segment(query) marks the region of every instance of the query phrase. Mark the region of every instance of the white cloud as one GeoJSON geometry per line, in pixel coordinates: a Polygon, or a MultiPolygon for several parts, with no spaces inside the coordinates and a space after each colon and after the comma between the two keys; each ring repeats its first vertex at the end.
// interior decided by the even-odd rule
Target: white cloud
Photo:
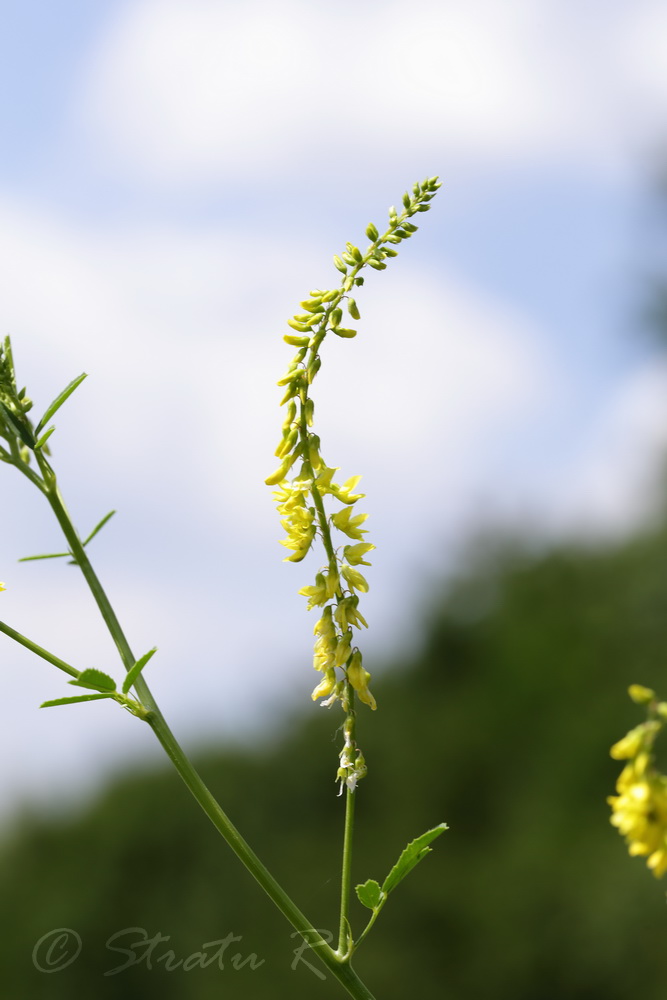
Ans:
{"type": "Polygon", "coordinates": [[[620,384],[590,426],[583,429],[579,444],[551,478],[541,488],[544,520],[559,536],[565,531],[587,538],[630,532],[663,506],[664,462],[667,452],[667,368],[664,364],[652,363],[634,372],[620,384]]]}
{"type": "Polygon", "coordinates": [[[660,45],[662,15],[655,3],[615,4],[594,12],[556,2],[473,0],[467,3],[418,0],[414,2],[313,4],[302,0],[251,0],[243,5],[206,0],[142,0],[123,7],[84,65],[72,120],[86,131],[101,157],[155,183],[168,185],[233,177],[249,181],[260,176],[366,170],[381,160],[456,163],[462,156],[584,165],[606,172],[660,127],[667,87],[660,45]]]}

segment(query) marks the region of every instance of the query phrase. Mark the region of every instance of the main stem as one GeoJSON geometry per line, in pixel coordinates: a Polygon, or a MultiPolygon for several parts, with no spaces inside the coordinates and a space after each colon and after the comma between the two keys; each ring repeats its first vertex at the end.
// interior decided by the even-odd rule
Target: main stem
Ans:
{"type": "Polygon", "coordinates": [[[351,954],[351,941],[349,925],[349,908],[351,881],[352,851],[353,834],[354,826],[355,792],[347,786],[346,791],[346,807],[341,881],[340,917],[338,955],[345,956],[351,954]]]}
{"type": "MultiPolygon", "coordinates": [[[[291,924],[297,930],[319,958],[355,1000],[374,1000],[373,996],[348,962],[335,952],[277,882],[233,824],[198,774],[168,726],[145,680],[140,675],[133,684],[141,701],[149,713],[146,720],[186,785],[210,820],[240,860],[291,924]]],[[[40,487],[48,499],[73,555],[83,574],[118,650],[126,670],[131,669],[135,659],[117,617],[89,560],[60,493],[53,472],[45,461],[39,463],[45,479],[40,487]]]]}

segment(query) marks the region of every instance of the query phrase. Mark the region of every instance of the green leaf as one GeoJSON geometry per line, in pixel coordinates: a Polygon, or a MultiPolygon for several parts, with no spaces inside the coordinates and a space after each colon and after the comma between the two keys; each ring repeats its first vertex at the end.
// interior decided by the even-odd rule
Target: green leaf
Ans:
{"type": "Polygon", "coordinates": [[[157,651],[157,647],[153,647],[137,661],[129,670],[124,680],[122,687],[122,692],[126,695],[148,662],[157,651]]]}
{"type": "Polygon", "coordinates": [[[104,516],[87,537],[82,543],[85,547],[89,543],[96,534],[100,531],[116,512],[114,509],[104,516]]]}
{"type": "Polygon", "coordinates": [[[393,890],[399,883],[432,849],[427,845],[448,828],[447,823],[441,823],[436,827],[426,832],[408,844],[401,854],[399,858],[382,885],[382,890],[386,895],[393,890]]]}
{"type": "Polygon", "coordinates": [[[6,405],[0,402],[0,409],[7,423],[13,432],[32,450],[35,445],[35,440],[29,428],[19,421],[17,418],[6,405]]]}
{"type": "Polygon", "coordinates": [[[359,901],[366,907],[373,910],[377,908],[383,897],[383,892],[377,880],[369,879],[365,883],[357,885],[355,889],[359,901]]]}
{"type": "Polygon", "coordinates": [[[40,708],[50,707],[104,699],[112,697],[112,692],[102,693],[87,695],[69,697],[48,701],[41,704],[40,708]]]}
{"type": "Polygon", "coordinates": [[[46,443],[55,430],[55,426],[52,426],[38,439],[35,445],[35,450],[43,448],[46,443]]]}
{"type": "Polygon", "coordinates": [[[18,562],[33,561],[33,560],[48,559],[66,557],[71,556],[71,552],[61,552],[63,553],[41,554],[27,557],[23,557],[18,560],[18,562]]]}
{"type": "Polygon", "coordinates": [[[69,383],[65,389],[54,399],[45,412],[36,428],[36,433],[38,436],[48,422],[67,399],[76,389],[87,376],[87,373],[83,373],[69,383]]]}
{"type": "Polygon", "coordinates": [[[77,679],[69,682],[72,685],[79,686],[105,692],[116,692],[116,683],[114,679],[105,673],[94,668],[82,670],[77,679]]]}

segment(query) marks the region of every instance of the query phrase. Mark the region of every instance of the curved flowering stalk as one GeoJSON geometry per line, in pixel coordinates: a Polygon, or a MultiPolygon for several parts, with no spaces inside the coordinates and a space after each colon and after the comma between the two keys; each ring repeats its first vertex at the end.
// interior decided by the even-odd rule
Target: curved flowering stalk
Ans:
{"type": "Polygon", "coordinates": [[[633,701],[647,706],[647,720],[631,730],[610,749],[611,757],[627,762],[617,781],[617,795],[607,799],[612,808],[611,822],[625,838],[631,856],[646,856],[648,866],[656,877],[661,877],[667,870],[667,777],[656,770],[653,749],[654,741],[667,723],[667,702],[660,702],[653,691],[640,685],[632,685],[628,691],[633,701]]]}
{"type": "Polygon", "coordinates": [[[307,555],[318,535],[324,548],[325,561],[316,574],[313,584],[302,587],[299,592],[308,599],[308,609],[321,608],[321,615],[315,625],[314,668],[323,675],[311,696],[329,707],[339,699],[347,717],[343,730],[345,739],[337,777],[351,792],[366,772],[364,759],[354,740],[353,695],[374,710],[377,704],[369,688],[370,675],[365,669],[354,631],[368,626],[359,609],[359,596],[370,588],[359,567],[371,565],[365,558],[375,546],[364,539],[367,513],[356,513],[356,504],[365,495],[356,491],[360,476],[354,476],[340,485],[333,479],[338,470],[323,459],[320,438],[314,431],[314,404],[309,391],[321,364],[320,350],[328,332],[345,339],[356,336],[356,329],[343,326],[344,309],[354,321],[361,317],[352,292],[365,281],[360,272],[367,266],[379,271],[387,268],[387,259],[398,255],[395,246],[415,233],[418,227],[407,220],[418,213],[425,212],[440,185],[436,176],[414,185],[411,194],[404,194],[402,213],[390,208],[388,229],[381,235],[372,223],[365,229],[370,243],[365,252],[349,242],[341,256],[334,256],[334,265],[343,277],[339,288],[313,291],[301,304],[303,310],[287,322],[294,332],[284,335],[284,341],[298,349],[279,385],[286,388],[281,404],[288,406],[276,455],[282,462],[265,481],[278,487],[274,494],[287,536],[281,543],[291,550],[285,561],[299,562],[307,555]],[[290,479],[291,470],[298,464],[298,472],[290,479]],[[336,509],[328,513],[325,501],[336,509]]]}

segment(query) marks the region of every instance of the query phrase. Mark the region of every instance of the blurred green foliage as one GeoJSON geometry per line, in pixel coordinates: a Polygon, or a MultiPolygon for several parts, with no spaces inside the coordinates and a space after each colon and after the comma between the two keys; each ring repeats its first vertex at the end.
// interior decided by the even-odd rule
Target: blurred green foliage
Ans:
{"type": "MultiPolygon", "coordinates": [[[[379,713],[363,720],[363,743],[371,771],[359,791],[355,879],[383,878],[407,841],[442,819],[451,825],[431,854],[397,890],[358,956],[356,966],[378,998],[438,996],[459,1000],[663,1000],[667,987],[667,881],[655,881],[641,859],[629,859],[623,841],[609,824],[606,801],[621,765],[608,758],[608,747],[642,716],[625,695],[630,682],[646,684],[667,696],[667,529],[660,527],[613,547],[557,549],[540,555],[514,544],[485,541],[467,569],[425,616],[421,644],[406,662],[375,671],[379,713]]],[[[82,817],[24,820],[5,835],[0,857],[2,995],[8,998],[122,997],[126,1000],[300,997],[325,1000],[341,996],[340,986],[301,963],[292,969],[297,940],[197,809],[177,777],[166,770],[119,780],[82,817]],[[41,973],[32,966],[32,947],[49,929],[76,928],[84,942],[80,957],[61,972],[41,973]],[[128,960],[104,945],[113,933],[132,927],[171,937],[154,948],[152,971],[144,963],[110,976],[104,974],[128,960]],[[157,958],[170,948],[183,959],[231,933],[240,937],[223,952],[224,967],[167,970],[157,958]],[[233,955],[264,960],[258,968],[234,968],[233,955]]],[[[204,777],[261,856],[318,927],[335,930],[342,807],[332,780],[337,715],[320,710],[291,722],[281,741],[256,752],[213,752],[199,762],[204,777]]],[[[365,915],[355,901],[354,925],[359,932],[365,915]]]]}

